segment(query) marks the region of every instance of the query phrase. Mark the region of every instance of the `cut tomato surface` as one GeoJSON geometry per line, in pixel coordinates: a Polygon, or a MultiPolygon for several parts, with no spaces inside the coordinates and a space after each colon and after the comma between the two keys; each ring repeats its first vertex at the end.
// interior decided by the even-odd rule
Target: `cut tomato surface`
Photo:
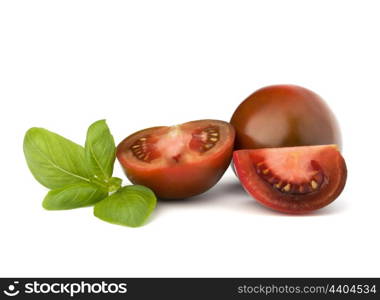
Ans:
{"type": "Polygon", "coordinates": [[[252,150],[239,150],[234,152],[233,157],[233,162],[238,176],[245,190],[259,202],[266,206],[279,211],[290,213],[304,213],[324,207],[336,199],[342,191],[345,185],[347,173],[345,162],[336,145],[325,145],[323,146],[287,147],[283,148],[268,148],[252,150]]]}
{"type": "Polygon", "coordinates": [[[215,185],[224,173],[231,160],[235,133],[233,126],[226,122],[217,120],[200,120],[169,127],[165,126],[149,128],[136,132],[125,139],[117,146],[117,157],[131,183],[144,185],[154,190],[158,197],[170,199],[184,198],[200,194],[215,185]]]}

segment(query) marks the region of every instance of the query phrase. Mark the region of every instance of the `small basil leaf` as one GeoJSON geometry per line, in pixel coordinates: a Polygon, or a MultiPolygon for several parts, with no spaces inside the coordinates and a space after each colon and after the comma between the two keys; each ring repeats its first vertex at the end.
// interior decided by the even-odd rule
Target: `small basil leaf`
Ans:
{"type": "Polygon", "coordinates": [[[76,184],[72,184],[62,188],[51,190],[46,196],[43,201],[43,207],[48,210],[63,210],[89,206],[92,205],[108,196],[108,193],[102,190],[91,184],[85,183],[80,183],[76,184]]]}
{"type": "Polygon", "coordinates": [[[156,206],[156,196],[151,190],[143,186],[133,185],[131,186],[125,186],[115,193],[96,204],[94,208],[94,215],[99,218],[110,223],[133,227],[137,227],[143,225],[156,206]]]}
{"type": "Polygon", "coordinates": [[[122,180],[122,179],[116,177],[112,177],[108,182],[108,192],[115,192],[121,188],[122,180]]]}
{"type": "Polygon", "coordinates": [[[90,182],[99,188],[106,191],[110,193],[115,192],[120,189],[122,183],[122,179],[116,177],[112,177],[112,178],[106,180],[100,179],[97,177],[95,176],[90,178],[90,182]]]}
{"type": "Polygon", "coordinates": [[[70,184],[82,182],[89,182],[89,177],[87,168],[85,162],[85,153],[83,147],[59,135],[42,128],[31,128],[25,133],[23,148],[26,160],[29,168],[36,180],[48,188],[53,189],[60,188],[70,184]]]}
{"type": "Polygon", "coordinates": [[[89,126],[87,133],[86,141],[85,146],[85,153],[86,161],[92,173],[100,178],[107,180],[112,177],[113,169],[115,158],[115,143],[113,138],[107,125],[105,120],[101,120],[96,122],[89,126]]]}

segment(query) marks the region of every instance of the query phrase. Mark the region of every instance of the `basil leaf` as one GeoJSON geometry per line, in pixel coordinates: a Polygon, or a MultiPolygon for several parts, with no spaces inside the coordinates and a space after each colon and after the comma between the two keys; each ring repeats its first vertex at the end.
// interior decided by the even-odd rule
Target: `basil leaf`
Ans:
{"type": "Polygon", "coordinates": [[[43,207],[48,210],[60,210],[71,209],[88,206],[92,205],[108,196],[108,194],[106,191],[102,190],[91,184],[85,183],[79,183],[75,184],[72,184],[62,188],[51,190],[46,196],[43,201],[43,207]]]}
{"type": "Polygon", "coordinates": [[[85,161],[85,155],[83,147],[59,135],[42,128],[31,128],[25,133],[23,148],[26,160],[29,168],[36,180],[46,187],[52,189],[60,188],[69,184],[89,182],[89,176],[85,161]]]}
{"type": "Polygon", "coordinates": [[[94,123],[88,128],[85,146],[85,153],[86,161],[92,173],[100,178],[107,180],[112,177],[113,169],[115,158],[115,143],[113,138],[107,125],[105,120],[101,120],[94,123]]]}
{"type": "Polygon", "coordinates": [[[110,223],[133,227],[137,227],[143,225],[154,209],[156,205],[156,196],[151,190],[143,186],[135,185],[130,186],[125,186],[115,193],[96,204],[94,208],[94,215],[99,218],[110,223]]]}
{"type": "Polygon", "coordinates": [[[115,177],[113,177],[109,179],[106,181],[100,179],[96,177],[92,177],[91,179],[90,177],[90,183],[91,183],[106,191],[107,191],[110,193],[115,192],[121,188],[122,183],[122,179],[115,177]]]}

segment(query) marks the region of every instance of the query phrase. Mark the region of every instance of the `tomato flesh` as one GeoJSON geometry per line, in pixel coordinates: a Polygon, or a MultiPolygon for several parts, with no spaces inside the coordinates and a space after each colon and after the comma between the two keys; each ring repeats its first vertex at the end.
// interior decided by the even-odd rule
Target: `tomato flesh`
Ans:
{"type": "Polygon", "coordinates": [[[235,131],[229,123],[217,120],[200,120],[169,127],[165,126],[150,128],[137,132],[128,137],[117,146],[117,156],[127,176],[132,183],[144,185],[151,188],[159,198],[173,199],[184,198],[199,194],[207,190],[217,183],[225,171],[231,161],[235,131]]]}
{"type": "Polygon", "coordinates": [[[346,180],[347,172],[345,162],[338,149],[335,145],[319,146],[290,147],[280,148],[270,148],[251,150],[239,150],[234,152],[233,157],[233,162],[238,176],[245,190],[259,202],[266,206],[279,211],[290,213],[302,213],[318,209],[327,205],[336,199],[343,190],[346,180]]]}

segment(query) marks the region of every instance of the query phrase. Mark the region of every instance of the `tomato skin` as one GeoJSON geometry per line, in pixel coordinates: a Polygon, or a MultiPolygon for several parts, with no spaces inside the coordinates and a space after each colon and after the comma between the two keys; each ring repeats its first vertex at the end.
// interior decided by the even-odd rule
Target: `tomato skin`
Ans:
{"type": "Polygon", "coordinates": [[[206,191],[216,184],[222,176],[227,168],[231,160],[232,148],[231,144],[231,150],[221,153],[220,157],[214,159],[206,164],[203,162],[191,165],[184,165],[174,166],[149,170],[141,169],[137,169],[131,166],[121,158],[120,161],[123,166],[126,175],[132,183],[145,185],[153,190],[159,198],[168,199],[179,199],[186,198],[200,194],[206,191]]]}
{"type": "Polygon", "coordinates": [[[295,85],[273,85],[258,90],[252,94],[240,104],[234,113],[230,122],[235,127],[236,133],[235,150],[244,149],[251,149],[319,145],[337,144],[341,149],[341,138],[340,131],[335,118],[332,112],[320,96],[309,90],[295,85]]]}
{"type": "Polygon", "coordinates": [[[118,159],[121,164],[126,175],[131,182],[135,184],[140,184],[151,188],[160,199],[182,199],[200,194],[208,190],[218,182],[228,167],[231,161],[235,134],[234,128],[227,122],[215,120],[201,120],[182,124],[185,126],[193,126],[192,123],[200,122],[200,124],[210,122],[218,124],[225,127],[228,134],[216,151],[202,159],[186,162],[186,163],[154,165],[148,166],[141,163],[136,163],[136,160],[130,159],[126,154],[126,145],[130,145],[130,141],[132,141],[145,133],[152,132],[156,130],[164,130],[169,127],[159,127],[149,128],[135,133],[126,138],[118,145],[116,154],[118,159]]]}
{"type": "Polygon", "coordinates": [[[260,178],[254,167],[254,162],[256,157],[260,157],[262,152],[264,152],[268,149],[248,150],[242,150],[234,151],[233,156],[233,163],[240,181],[245,190],[249,194],[259,202],[265,206],[274,210],[286,213],[297,214],[307,213],[324,207],[332,202],[340,195],[344,188],[347,177],[347,170],[345,162],[335,145],[328,145],[324,146],[298,147],[291,148],[321,148],[320,154],[315,158],[325,172],[326,178],[324,185],[316,192],[303,195],[288,195],[280,192],[274,189],[260,178]]]}

